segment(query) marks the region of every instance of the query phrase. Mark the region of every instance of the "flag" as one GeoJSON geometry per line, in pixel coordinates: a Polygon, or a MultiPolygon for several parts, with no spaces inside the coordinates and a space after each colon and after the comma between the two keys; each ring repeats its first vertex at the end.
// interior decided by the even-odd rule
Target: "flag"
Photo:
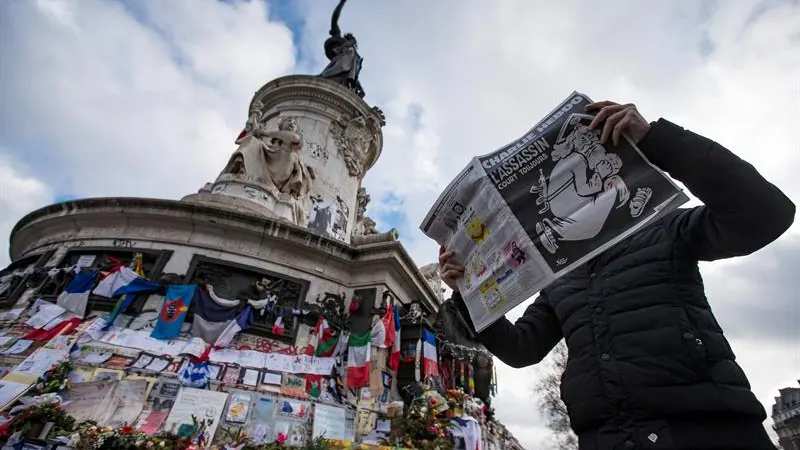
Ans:
{"type": "Polygon", "coordinates": [[[316,350],[313,356],[324,357],[329,357],[334,356],[340,336],[333,331],[325,320],[321,335],[318,339],[316,350]]]}
{"type": "Polygon", "coordinates": [[[182,326],[196,290],[196,285],[172,285],[168,286],[163,305],[156,324],[150,336],[159,339],[171,339],[176,337],[180,334],[182,326]]]}
{"type": "Polygon", "coordinates": [[[346,388],[359,388],[369,385],[371,337],[371,332],[367,331],[360,334],[351,334],[349,340],[347,368],[346,371],[346,388]]]}
{"type": "Polygon", "coordinates": [[[212,286],[208,284],[204,288],[200,288],[196,290],[194,302],[194,313],[191,330],[193,336],[201,338],[208,344],[214,344],[228,325],[238,317],[239,313],[239,300],[231,300],[218,297],[215,293],[212,286]]]}
{"type": "Polygon", "coordinates": [[[283,336],[285,332],[285,330],[283,322],[283,313],[281,312],[274,323],[272,329],[272,334],[278,336],[283,336]]]}
{"type": "Polygon", "coordinates": [[[210,369],[206,361],[189,361],[177,376],[183,386],[200,389],[204,389],[208,386],[210,379],[210,369]]]}
{"type": "Polygon", "coordinates": [[[326,319],[320,317],[310,337],[308,346],[306,348],[304,354],[311,356],[316,356],[327,357],[332,355],[338,342],[338,335],[335,335],[333,329],[331,329],[326,319]]]}
{"type": "Polygon", "coordinates": [[[468,363],[467,368],[468,368],[467,372],[468,378],[468,393],[474,395],[475,391],[475,387],[474,370],[472,363],[468,363]]]}
{"type": "Polygon", "coordinates": [[[214,344],[214,347],[228,347],[238,333],[244,330],[249,329],[252,325],[252,307],[248,304],[237,317],[235,320],[230,321],[223,331],[221,333],[214,344]]]}
{"type": "Polygon", "coordinates": [[[140,264],[136,264],[137,271],[125,266],[121,266],[98,283],[97,287],[92,292],[93,294],[110,298],[121,297],[110,314],[107,320],[109,325],[113,324],[119,314],[127,309],[135,298],[135,294],[158,292],[162,287],[159,283],[153,282],[144,278],[143,271],[140,264]]]}
{"type": "Polygon", "coordinates": [[[384,346],[386,335],[386,331],[384,323],[380,319],[373,324],[371,331],[371,345],[378,347],[384,346]]]}
{"type": "Polygon", "coordinates": [[[305,349],[304,354],[310,356],[314,356],[316,349],[318,345],[320,332],[322,331],[323,327],[327,325],[326,321],[321,315],[318,319],[314,329],[311,333],[309,338],[309,342],[305,349]]]}
{"type": "Polygon", "coordinates": [[[66,310],[82,318],[84,317],[88,300],[91,290],[98,275],[97,271],[80,272],[75,275],[64,291],[58,297],[56,303],[66,310]]]}
{"type": "MultiPolygon", "coordinates": [[[[339,336],[334,334],[334,331],[330,328],[326,319],[320,317],[313,331],[308,344],[304,352],[305,355],[314,357],[316,356],[325,357],[329,357],[333,355],[338,346],[339,336]]],[[[313,398],[318,398],[321,393],[323,379],[321,375],[307,374],[305,376],[307,394],[313,398]]]]}
{"type": "Polygon", "coordinates": [[[305,384],[306,393],[312,398],[317,399],[321,394],[322,389],[323,379],[322,375],[306,374],[305,377],[305,384]]]}
{"type": "Polygon", "coordinates": [[[388,348],[392,347],[396,338],[395,322],[394,317],[394,307],[387,306],[387,309],[382,319],[384,326],[385,330],[385,345],[381,348],[388,348]]]}
{"type": "Polygon", "coordinates": [[[82,321],[82,319],[78,317],[74,317],[60,322],[49,330],[47,327],[40,329],[35,329],[23,337],[23,339],[38,341],[48,341],[53,338],[62,334],[70,334],[82,321]]]}
{"type": "Polygon", "coordinates": [[[384,315],[381,320],[378,321],[373,325],[371,333],[371,339],[372,345],[381,348],[387,348],[392,347],[395,339],[394,316],[393,308],[387,307],[384,315]]]}
{"type": "Polygon", "coordinates": [[[393,371],[398,372],[401,355],[401,336],[400,331],[401,327],[399,311],[397,306],[393,306],[393,310],[394,322],[393,326],[395,331],[395,337],[389,357],[388,365],[393,371]]]}
{"type": "Polygon", "coordinates": [[[438,361],[436,345],[436,339],[435,335],[426,329],[423,329],[423,371],[424,377],[434,376],[438,375],[438,361]]]}
{"type": "Polygon", "coordinates": [[[110,273],[101,280],[92,292],[95,295],[112,298],[122,294],[120,293],[116,293],[116,291],[142,278],[142,276],[129,267],[125,266],[120,266],[114,271],[110,273]]]}

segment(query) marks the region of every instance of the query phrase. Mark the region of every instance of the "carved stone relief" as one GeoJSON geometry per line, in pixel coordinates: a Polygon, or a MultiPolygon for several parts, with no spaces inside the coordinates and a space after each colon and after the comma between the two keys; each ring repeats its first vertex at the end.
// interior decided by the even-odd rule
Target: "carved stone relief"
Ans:
{"type": "Polygon", "coordinates": [[[381,120],[379,116],[374,114],[367,116],[359,116],[353,117],[345,115],[331,124],[332,137],[337,147],[338,154],[342,157],[351,176],[361,178],[364,173],[364,167],[370,146],[376,141],[381,125],[381,120]]]}
{"type": "Polygon", "coordinates": [[[364,187],[358,189],[357,198],[357,207],[356,224],[353,228],[352,236],[356,236],[371,235],[378,234],[376,227],[376,222],[372,219],[366,216],[366,210],[371,198],[364,187]]]}
{"type": "Polygon", "coordinates": [[[419,269],[423,276],[434,292],[440,302],[444,302],[444,297],[443,284],[439,268],[437,263],[432,263],[422,267],[419,269]]]}

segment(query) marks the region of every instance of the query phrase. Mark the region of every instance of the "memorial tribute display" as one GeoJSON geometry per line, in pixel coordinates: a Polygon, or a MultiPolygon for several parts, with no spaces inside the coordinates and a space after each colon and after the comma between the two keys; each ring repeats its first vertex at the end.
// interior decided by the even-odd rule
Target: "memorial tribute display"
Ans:
{"type": "Polygon", "coordinates": [[[17,223],[10,237],[11,264],[0,272],[0,449],[88,450],[153,449],[342,449],[346,448],[519,449],[518,441],[494,417],[491,401],[496,388],[492,356],[451,323],[437,270],[415,267],[394,230],[380,231],[366,213],[370,198],[361,181],[382,153],[384,114],[366,103],[359,78],[362,62],[355,37],[338,28],[345,1],[340,0],[332,15],[330,35],[323,48],[331,63],[318,75],[290,75],[268,82],[254,94],[242,132],[221,150],[231,155],[214,180],[179,201],[149,198],[74,199],[31,212],[17,223]]]}

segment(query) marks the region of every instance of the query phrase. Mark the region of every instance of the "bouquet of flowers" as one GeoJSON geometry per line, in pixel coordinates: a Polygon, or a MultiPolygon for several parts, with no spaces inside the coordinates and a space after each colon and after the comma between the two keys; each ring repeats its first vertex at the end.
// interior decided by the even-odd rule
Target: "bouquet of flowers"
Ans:
{"type": "Polygon", "coordinates": [[[71,361],[65,361],[52,367],[40,377],[36,384],[31,387],[27,393],[29,395],[38,395],[59,392],[70,388],[69,375],[75,367],[71,361]]]}

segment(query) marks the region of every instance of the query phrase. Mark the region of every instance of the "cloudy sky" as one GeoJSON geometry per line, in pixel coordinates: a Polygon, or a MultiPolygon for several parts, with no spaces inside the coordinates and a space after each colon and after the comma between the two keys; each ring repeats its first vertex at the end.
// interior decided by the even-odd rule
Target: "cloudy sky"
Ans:
{"type": "MultiPolygon", "coordinates": [[[[373,198],[369,213],[384,227],[395,226],[419,265],[432,261],[437,248],[416,229],[432,200],[473,155],[485,153],[518,137],[571,91],[577,89],[595,98],[635,102],[649,121],[662,116],[719,141],[750,162],[794,199],[800,198],[800,162],[800,5],[797,1],[613,0],[601,6],[591,1],[350,0],[340,21],[344,30],[356,34],[365,63],[361,78],[370,104],[382,106],[387,116],[383,156],[364,181],[373,198]]],[[[270,79],[288,73],[317,73],[326,63],[322,48],[334,0],[217,1],[213,0],[94,1],[12,0],[0,2],[0,268],[8,264],[6,237],[16,220],[33,209],[64,199],[93,196],[151,196],[177,199],[215,178],[233,150],[233,140],[244,123],[251,94],[270,79]]],[[[796,226],[773,246],[746,258],[703,266],[711,302],[760,398],[769,407],[779,387],[795,385],[800,377],[799,291],[790,285],[800,261],[800,227],[796,226]]],[[[530,369],[516,370],[501,366],[497,414],[531,449],[547,436],[529,395],[530,369]]]]}

